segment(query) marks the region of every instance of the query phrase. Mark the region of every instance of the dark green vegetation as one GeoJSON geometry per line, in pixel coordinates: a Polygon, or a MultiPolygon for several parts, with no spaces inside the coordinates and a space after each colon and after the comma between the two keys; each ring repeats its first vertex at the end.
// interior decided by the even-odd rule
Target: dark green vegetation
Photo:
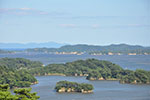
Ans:
{"type": "Polygon", "coordinates": [[[150,84],[150,71],[140,70],[142,69],[137,69],[136,71],[126,70],[125,70],[122,72],[120,72],[122,76],[120,79],[120,83],[125,83],[140,84],[150,84]]]}
{"type": "Polygon", "coordinates": [[[42,63],[38,61],[31,61],[27,59],[21,58],[0,58],[0,65],[2,66],[6,66],[12,69],[18,70],[25,69],[30,69],[38,67],[41,67],[42,65],[42,63]]]}
{"type": "Polygon", "coordinates": [[[25,51],[30,52],[39,52],[46,53],[61,52],[82,52],[92,54],[106,54],[106,55],[110,52],[114,54],[119,54],[117,53],[122,54],[134,53],[139,54],[150,54],[150,47],[144,47],[136,45],[132,45],[122,44],[116,45],[102,46],[86,45],[78,44],[80,45],[69,45],[63,46],[59,48],[42,48],[28,49],[25,51]]]}
{"type": "Polygon", "coordinates": [[[24,89],[15,89],[14,91],[15,95],[12,95],[10,91],[9,90],[9,85],[7,84],[3,85],[0,85],[0,100],[36,100],[40,98],[39,96],[36,96],[36,93],[30,93],[31,89],[32,88],[24,89]]]}
{"type": "Polygon", "coordinates": [[[91,93],[94,88],[93,87],[91,84],[79,83],[81,84],[74,82],[64,81],[61,81],[57,82],[57,83],[55,88],[57,92],[78,92],[87,93],[91,93]]]}
{"type": "Polygon", "coordinates": [[[89,59],[85,60],[78,60],[73,62],[69,62],[65,64],[50,64],[45,67],[41,68],[36,68],[32,70],[30,70],[32,75],[58,75],[75,76],[87,76],[86,78],[89,80],[120,80],[121,83],[138,83],[149,84],[150,82],[150,71],[138,70],[135,71],[127,70],[122,69],[119,65],[114,64],[108,61],[104,61],[95,59],[89,59]]]}
{"type": "Polygon", "coordinates": [[[42,63],[35,61],[31,61],[26,59],[20,58],[1,58],[0,61],[0,84],[9,84],[10,88],[19,87],[28,87],[32,84],[36,84],[38,82],[37,81],[34,76],[39,75],[56,75],[75,76],[86,76],[86,79],[91,80],[120,80],[120,83],[125,83],[144,84],[149,84],[150,82],[150,71],[138,70],[135,71],[127,70],[122,69],[119,65],[114,64],[108,61],[104,61],[95,59],[79,60],[73,62],[69,62],[64,64],[50,64],[44,67],[43,68],[42,63]]]}
{"type": "Polygon", "coordinates": [[[17,87],[28,87],[32,84],[38,83],[37,82],[37,81],[34,77],[34,76],[29,73],[29,70],[37,67],[41,67],[42,65],[42,63],[35,61],[31,61],[26,59],[20,58],[1,58],[0,61],[0,84],[9,84],[10,86],[10,88],[17,87]]]}

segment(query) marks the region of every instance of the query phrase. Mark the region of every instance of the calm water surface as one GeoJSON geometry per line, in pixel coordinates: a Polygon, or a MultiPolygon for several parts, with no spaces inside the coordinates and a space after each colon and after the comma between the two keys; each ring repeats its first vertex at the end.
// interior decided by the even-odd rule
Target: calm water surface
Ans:
{"type": "Polygon", "coordinates": [[[37,96],[38,95],[40,96],[40,100],[150,100],[150,85],[135,85],[125,84],[121,84],[117,81],[89,81],[84,78],[86,77],[74,77],[56,76],[39,76],[35,78],[37,78],[39,82],[40,83],[32,86],[33,92],[38,92],[37,96]],[[94,93],[89,94],[75,93],[59,93],[55,92],[54,87],[55,89],[56,82],[60,81],[61,80],[65,80],[77,82],[82,83],[88,83],[93,85],[94,87],[94,93]]]}
{"type": "Polygon", "coordinates": [[[5,57],[13,57],[11,58],[21,57],[36,61],[40,61],[44,63],[45,65],[53,63],[62,63],[74,61],[80,59],[95,58],[101,60],[107,60],[117,64],[126,69],[129,69],[134,70],[139,69],[150,70],[150,55],[135,55],[131,56],[127,55],[115,55],[111,56],[107,55],[100,56],[84,55],[61,55],[49,54],[45,54],[29,53],[23,53],[21,54],[0,54],[0,58],[5,57]]]}
{"type": "MultiPolygon", "coordinates": [[[[41,97],[40,100],[150,100],[150,85],[137,85],[123,84],[119,84],[119,82],[117,81],[89,81],[84,78],[86,77],[72,77],[54,76],[38,76],[40,77],[36,77],[39,82],[40,83],[32,86],[33,92],[37,92],[40,97],[41,97]],[[81,83],[88,83],[93,84],[94,88],[94,93],[90,94],[74,93],[56,93],[54,89],[55,86],[58,81],[61,81],[59,80],[64,80],[73,81],[81,83]]],[[[150,55],[140,55],[132,56],[124,55],[116,56],[118,55],[110,56],[106,55],[102,56],[80,55],[81,56],[75,55],[64,55],[44,54],[35,54],[31,53],[33,54],[0,54],[0,58],[5,57],[13,57],[11,58],[21,57],[36,61],[40,61],[44,63],[45,65],[53,63],[62,63],[74,61],[80,59],[94,58],[102,60],[107,60],[117,64],[126,69],[128,69],[135,70],[140,68],[141,69],[150,70],[150,55]]]]}

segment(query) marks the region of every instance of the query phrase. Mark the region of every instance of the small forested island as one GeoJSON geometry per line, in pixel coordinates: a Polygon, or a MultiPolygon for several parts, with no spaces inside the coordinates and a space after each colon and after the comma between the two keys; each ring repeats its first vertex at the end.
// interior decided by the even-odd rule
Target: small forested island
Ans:
{"type": "Polygon", "coordinates": [[[79,60],[62,64],[51,64],[44,66],[43,65],[41,62],[37,61],[31,61],[27,59],[21,58],[0,58],[0,84],[9,84],[10,88],[30,87],[30,85],[38,83],[35,77],[34,76],[48,75],[52,75],[71,76],[84,76],[89,80],[117,80],[121,83],[138,84],[150,84],[150,71],[146,71],[141,69],[134,70],[136,71],[130,70],[126,70],[122,68],[118,65],[108,61],[93,59],[79,60]]]}
{"type": "Polygon", "coordinates": [[[92,93],[94,88],[93,87],[91,84],[81,83],[72,82],[66,81],[60,81],[58,82],[57,83],[55,89],[56,91],[60,93],[65,92],[72,92],[87,93],[92,93]]]}

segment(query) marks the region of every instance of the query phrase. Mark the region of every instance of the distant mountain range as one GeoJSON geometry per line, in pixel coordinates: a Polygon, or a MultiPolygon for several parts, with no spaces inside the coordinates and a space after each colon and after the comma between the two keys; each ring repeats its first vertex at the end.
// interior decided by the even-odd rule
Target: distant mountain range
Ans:
{"type": "Polygon", "coordinates": [[[10,50],[8,49],[14,50],[12,49],[16,50],[14,49],[19,49],[22,50],[20,49],[34,48],[44,48],[42,47],[51,48],[58,48],[67,44],[63,43],[65,44],[61,43],[51,42],[47,42],[45,43],[25,43],[27,44],[19,43],[0,43],[0,49],[6,49],[10,50]]]}
{"type": "MultiPolygon", "coordinates": [[[[106,46],[102,46],[90,45],[83,44],[79,44],[77,45],[66,45],[59,48],[40,48],[28,49],[25,51],[30,52],[41,52],[45,53],[56,52],[59,54],[60,53],[61,55],[63,51],[64,52],[76,52],[94,54],[103,54],[101,55],[106,54],[112,53],[115,54],[129,54],[127,53],[136,54],[150,54],[150,47],[145,47],[137,45],[132,45],[122,44],[116,45],[114,44],[106,46]]],[[[64,53],[62,54],[67,54],[68,53],[64,53]]]]}
{"type": "Polygon", "coordinates": [[[119,44],[118,45],[114,44],[105,46],[91,45],[81,44],[73,45],[69,45],[61,44],[53,42],[50,42],[46,43],[31,43],[25,44],[11,43],[5,44],[7,43],[0,43],[0,48],[1,49],[0,51],[1,55],[3,53],[15,53],[19,52],[32,53],[45,53],[62,54],[74,54],[79,55],[83,54],[100,55],[119,55],[123,54],[128,55],[150,55],[150,47],[145,47],[138,45],[119,44]]]}

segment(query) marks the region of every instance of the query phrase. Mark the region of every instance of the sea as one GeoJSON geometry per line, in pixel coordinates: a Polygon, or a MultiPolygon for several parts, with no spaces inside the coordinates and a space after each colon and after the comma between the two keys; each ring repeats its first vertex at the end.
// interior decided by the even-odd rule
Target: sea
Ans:
{"type": "MultiPolygon", "coordinates": [[[[61,76],[36,76],[36,80],[37,79],[39,83],[31,86],[32,88],[32,92],[37,92],[37,95],[40,96],[40,100],[150,100],[150,85],[142,85],[124,84],[120,84],[119,81],[90,81],[85,79],[87,78],[83,77],[79,77],[61,76]],[[93,85],[94,87],[93,93],[88,94],[78,93],[57,93],[54,88],[55,88],[56,83],[61,80],[65,80],[74,82],[83,83],[88,83],[93,85]]],[[[54,63],[63,63],[75,61],[80,59],[84,60],[86,59],[93,58],[101,60],[105,60],[110,61],[121,66],[122,68],[131,70],[142,69],[149,71],[150,71],[150,55],[103,55],[99,56],[89,55],[60,55],[52,54],[34,53],[19,53],[15,54],[0,54],[0,58],[6,57],[17,58],[24,58],[29,59],[35,61],[40,61],[45,65],[51,64],[54,63]]]]}

